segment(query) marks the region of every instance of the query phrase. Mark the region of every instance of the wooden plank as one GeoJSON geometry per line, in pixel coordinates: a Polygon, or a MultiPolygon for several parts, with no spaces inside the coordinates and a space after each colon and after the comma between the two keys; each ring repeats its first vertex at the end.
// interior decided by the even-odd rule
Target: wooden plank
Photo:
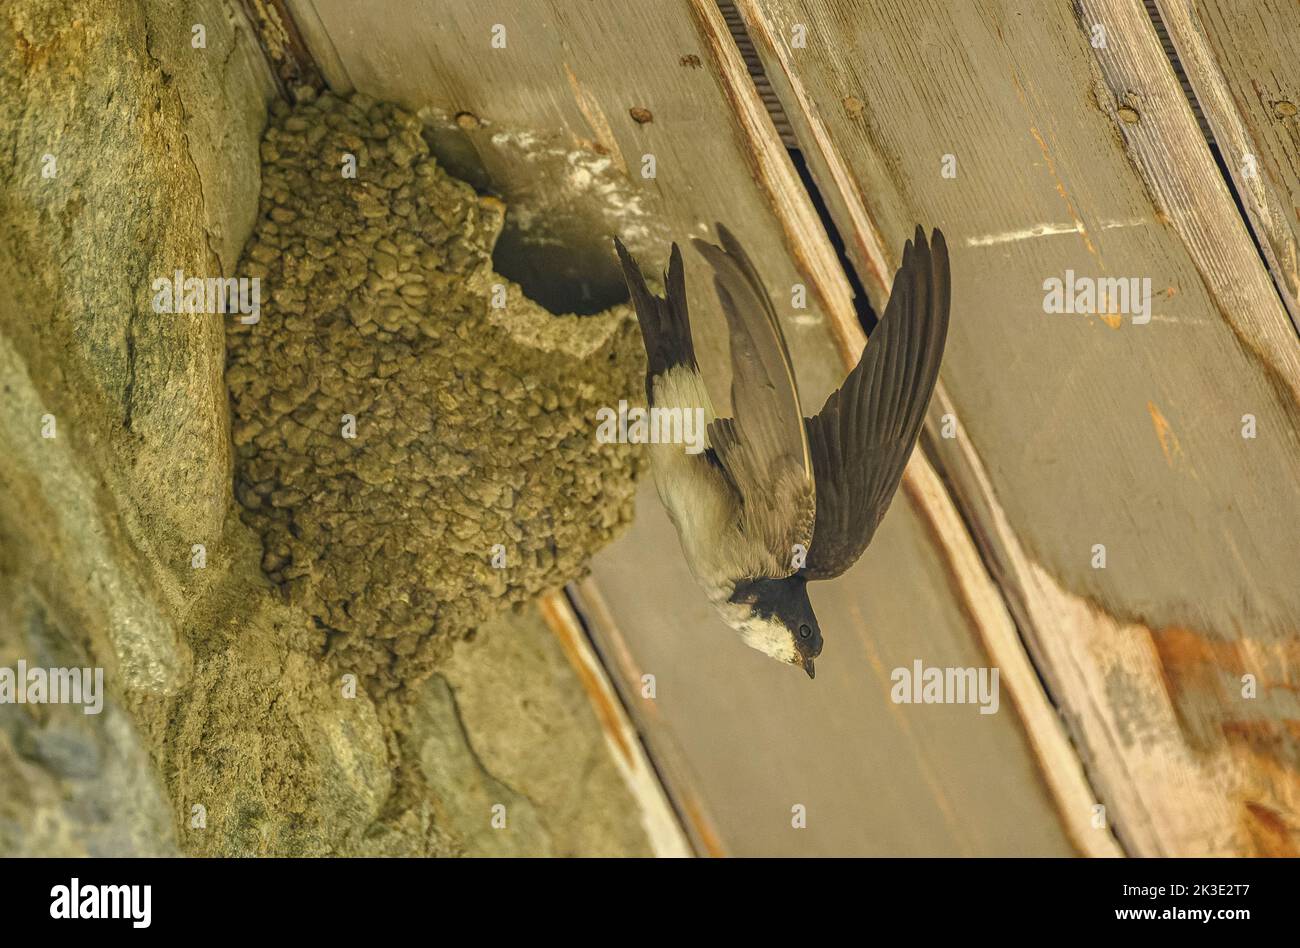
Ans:
{"type": "Polygon", "coordinates": [[[660,713],[658,703],[651,699],[657,685],[638,663],[632,646],[619,626],[599,585],[590,577],[569,586],[566,592],[592,639],[604,667],[609,669],[612,682],[619,691],[637,732],[645,743],[681,818],[681,824],[699,854],[714,857],[729,856],[707,804],[699,790],[699,783],[687,757],[660,713]]]}
{"type": "MultiPolygon", "coordinates": [[[[1115,850],[1106,832],[1080,835],[1077,811],[1092,797],[1036,683],[1011,674],[999,714],[984,716],[971,706],[903,707],[889,702],[889,671],[921,658],[929,665],[988,666],[984,629],[1010,620],[988,608],[988,575],[952,577],[950,569],[979,569],[968,537],[952,533],[952,516],[936,541],[934,521],[900,500],[854,576],[814,591],[829,641],[815,685],[749,650],[718,620],[686,572],[672,528],[648,485],[632,532],[593,563],[596,582],[632,656],[632,665],[657,674],[660,716],[684,750],[727,851],[821,853],[1065,853],[1115,850]],[[791,805],[809,805],[809,829],[791,829],[791,805]],[[964,597],[976,586],[987,599],[974,612],[964,597]],[[1039,770],[1045,758],[1063,765],[1048,781],[1039,770]],[[1069,803],[1053,796],[1065,785],[1069,803]],[[958,557],[948,544],[966,544],[958,557]]],[[[587,276],[609,265],[608,237],[621,232],[649,267],[663,261],[668,241],[706,232],[709,221],[724,220],[742,236],[778,299],[806,402],[819,405],[856,353],[833,327],[853,317],[846,281],[712,2],[574,5],[557,1],[520,4],[370,4],[362,12],[339,0],[296,0],[294,13],[327,79],[415,108],[432,123],[440,154],[501,193],[524,218],[519,233],[529,247],[563,244],[587,276]],[[787,289],[797,283],[809,286],[809,309],[792,311],[787,289]],[[506,25],[507,49],[488,46],[494,23],[506,25]],[[638,176],[645,154],[656,156],[657,178],[638,176]],[[638,124],[631,108],[647,109],[654,120],[638,124]]],[[[720,319],[699,262],[687,253],[687,274],[703,363],[718,380],[726,380],[720,319]]]]}
{"type": "MultiPolygon", "coordinates": [[[[808,282],[813,305],[789,329],[791,351],[813,368],[801,380],[805,397],[819,403],[838,383],[836,361],[820,358],[828,349],[819,300],[834,293],[847,303],[848,289],[842,272],[822,267],[805,278],[780,235],[787,220],[807,230],[820,230],[810,206],[776,215],[749,182],[749,174],[784,175],[786,194],[798,195],[799,184],[779,142],[760,153],[746,147],[745,129],[769,121],[758,99],[739,101],[737,122],[722,118],[738,100],[736,90],[703,65],[709,54],[683,4],[661,22],[627,2],[576,6],[565,2],[480,4],[374,2],[362,11],[347,0],[292,0],[293,14],[332,87],[360,89],[417,110],[431,125],[436,154],[455,174],[500,193],[509,207],[504,240],[560,278],[626,299],[609,241],[619,233],[649,273],[666,265],[668,243],[711,234],[714,221],[724,220],[739,234],[753,234],[753,258],[774,288],[808,282]],[[644,156],[654,156],[655,178],[642,178],[644,156]],[[493,28],[504,27],[505,49],[492,48],[493,28]],[[646,109],[652,119],[642,124],[631,117],[632,108],[646,109]]],[[[711,294],[701,294],[696,309],[705,328],[698,343],[721,404],[727,404],[729,378],[725,333],[707,330],[723,324],[711,294]]],[[[687,253],[687,280],[707,287],[709,269],[695,253],[687,253]]]]}
{"type": "Polygon", "coordinates": [[[559,642],[594,708],[613,760],[640,809],[644,828],[656,857],[682,857],[693,855],[691,846],[638,736],[567,599],[561,591],[553,591],[543,596],[537,603],[543,620],[559,642]]]}
{"type": "MultiPolygon", "coordinates": [[[[931,543],[930,554],[944,563],[966,620],[968,633],[975,633],[985,653],[999,669],[1022,720],[1026,737],[1070,839],[1083,854],[1102,856],[1120,855],[1119,847],[1103,823],[1097,826],[1091,818],[1096,801],[1076,753],[1037,679],[1001,597],[978,558],[977,551],[950,498],[927,459],[918,451],[909,465],[902,488],[917,517],[927,526],[931,543]]],[[[865,342],[855,308],[841,293],[829,294],[827,310],[831,334],[836,338],[846,370],[857,364],[865,342]]],[[[810,241],[804,228],[786,228],[791,242],[803,245],[802,259],[823,257],[827,249],[824,241],[810,241]]],[[[743,66],[735,50],[719,42],[718,57],[724,76],[739,76],[743,66]]],[[[788,206],[781,196],[789,192],[785,181],[774,176],[759,178],[776,207],[788,206]]],[[[698,0],[695,4],[704,32],[716,32],[720,27],[708,0],[698,0]]],[[[754,150],[762,150],[766,137],[756,125],[754,150]]],[[[888,272],[881,267],[876,274],[881,285],[889,286],[888,272]]],[[[863,588],[868,602],[876,601],[876,590],[863,588]]],[[[782,135],[798,137],[788,126],[782,135]]],[[[775,95],[766,82],[764,94],[775,95]]]]}
{"type": "Polygon", "coordinates": [[[1058,819],[1035,758],[1025,752],[1010,686],[1004,680],[1000,713],[983,717],[972,705],[903,706],[890,702],[891,671],[922,659],[926,666],[982,667],[991,661],[970,628],[963,603],[948,591],[955,581],[912,504],[900,499],[882,525],[879,538],[839,584],[814,584],[810,594],[828,640],[814,684],[746,647],[696,591],[651,484],[638,496],[638,516],[631,530],[593,560],[593,575],[628,643],[639,673],[655,675],[656,696],[650,701],[685,754],[727,850],[741,856],[876,855],[1063,855],[1073,848],[1061,830],[1050,831],[1058,819]],[[791,828],[794,805],[806,807],[807,828],[791,828]]]}
{"type": "Polygon", "coordinates": [[[741,0],[741,9],[863,279],[878,305],[899,245],[917,220],[943,226],[953,247],[954,316],[936,414],[948,412],[957,423],[955,437],[929,441],[934,460],[956,493],[1050,691],[1067,718],[1120,838],[1134,854],[1285,853],[1300,845],[1295,638],[1300,595],[1293,571],[1300,545],[1295,516],[1300,468],[1297,349],[1291,327],[1139,2],[945,4],[927,0],[741,0]],[[1096,316],[1047,315],[1043,282],[1069,270],[1092,277],[1149,277],[1155,291],[1149,323],[1105,311],[1096,316]],[[1259,698],[1241,697],[1245,674],[1256,676],[1259,698]],[[1093,544],[1107,546],[1106,568],[1093,568],[1093,544]],[[1259,437],[1241,437],[1245,414],[1255,416],[1259,437]],[[941,175],[946,154],[956,158],[957,177],[941,175]],[[1098,23],[1107,31],[1104,49],[1090,43],[1098,23]],[[806,28],[807,46],[794,45],[797,25],[806,28]]]}
{"type": "MultiPolygon", "coordinates": [[[[918,453],[909,465],[903,488],[918,520],[928,528],[929,556],[944,564],[965,621],[964,633],[976,635],[985,655],[1003,674],[1003,681],[1021,717],[1027,739],[1058,810],[1067,835],[1080,852],[1090,855],[1118,855],[1118,846],[1103,824],[1095,827],[1089,820],[1095,801],[1076,754],[1041,689],[998,594],[982,565],[953,505],[926,459],[918,453]]],[[[745,86],[746,94],[733,96],[757,105],[757,90],[739,80],[749,70],[734,45],[721,41],[723,23],[711,0],[693,0],[702,33],[710,38],[725,82],[745,86]]],[[[825,294],[830,332],[837,341],[846,370],[857,364],[865,341],[852,301],[844,296],[837,281],[837,292],[825,294]]],[[[787,237],[799,259],[821,265],[807,268],[819,273],[839,268],[839,263],[829,261],[826,243],[803,226],[786,226],[787,237]]],[[[852,593],[850,588],[836,590],[836,604],[847,605],[853,617],[860,619],[863,610],[883,597],[873,580],[864,582],[852,593]]],[[[760,183],[784,220],[791,214],[790,185],[784,176],[759,174],[760,183]]],[[[751,150],[762,153],[772,141],[771,127],[755,122],[748,129],[751,150]]],[[[926,780],[945,814],[951,819],[952,812],[932,775],[926,780]]],[[[1015,847],[1004,838],[997,845],[1015,847]]],[[[908,734],[905,717],[897,718],[908,734]]]]}
{"type": "Polygon", "coordinates": [[[1292,0],[1159,0],[1160,15],[1215,136],[1295,327],[1300,331],[1300,117],[1300,85],[1295,66],[1300,50],[1300,5],[1292,0]]]}

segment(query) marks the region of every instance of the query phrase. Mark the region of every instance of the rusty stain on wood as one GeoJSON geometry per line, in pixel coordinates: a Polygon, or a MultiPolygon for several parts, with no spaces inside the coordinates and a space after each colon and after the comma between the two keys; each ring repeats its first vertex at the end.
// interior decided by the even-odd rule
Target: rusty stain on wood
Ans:
{"type": "Polygon", "coordinates": [[[1294,816],[1300,799],[1300,685],[1287,677],[1300,662],[1300,629],[1279,649],[1254,640],[1216,641],[1196,630],[1173,626],[1151,632],[1160,659],[1163,684],[1189,744],[1212,760],[1222,738],[1249,778],[1233,791],[1240,805],[1239,822],[1245,847],[1254,855],[1291,856],[1300,854],[1300,825],[1294,816]],[[1257,693],[1246,693],[1248,674],[1257,693]],[[1206,707],[1217,709],[1213,717],[1206,716],[1206,707]],[[1270,709],[1280,717],[1268,717],[1270,709]]]}
{"type": "Polygon", "coordinates": [[[673,738],[661,714],[658,701],[645,699],[641,693],[644,671],[638,664],[629,643],[610,610],[599,587],[593,579],[589,578],[568,587],[575,608],[587,624],[631,715],[660,770],[665,773],[665,788],[681,813],[685,828],[699,852],[714,857],[726,856],[726,850],[680,747],[673,738]]]}
{"type": "Polygon", "coordinates": [[[1154,402],[1147,401],[1147,410],[1151,418],[1162,453],[1167,463],[1172,466],[1176,457],[1181,455],[1182,450],[1177,437],[1166,419],[1154,402]]]}
{"type": "Polygon", "coordinates": [[[640,805],[647,834],[658,856],[690,856],[690,847],[661,785],[632,725],[618,700],[573,611],[562,592],[554,591],[538,599],[539,610],[546,624],[556,637],[586,692],[629,788],[640,805]]]}

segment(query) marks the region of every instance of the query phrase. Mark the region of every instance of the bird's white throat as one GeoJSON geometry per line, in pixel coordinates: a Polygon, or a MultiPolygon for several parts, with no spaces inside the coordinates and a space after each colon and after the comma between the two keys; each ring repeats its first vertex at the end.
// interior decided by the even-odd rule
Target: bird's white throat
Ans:
{"type": "Polygon", "coordinates": [[[799,659],[791,631],[778,621],[760,616],[747,605],[724,601],[714,603],[728,624],[738,632],[745,644],[781,662],[798,665],[799,659]]]}

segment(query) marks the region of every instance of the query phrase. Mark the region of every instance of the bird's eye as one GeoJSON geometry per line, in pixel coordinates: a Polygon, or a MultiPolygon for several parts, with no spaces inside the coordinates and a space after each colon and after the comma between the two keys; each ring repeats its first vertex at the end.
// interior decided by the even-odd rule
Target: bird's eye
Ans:
{"type": "Polygon", "coordinates": [[[813,632],[808,624],[801,624],[799,627],[799,634],[801,638],[809,638],[813,632]]]}

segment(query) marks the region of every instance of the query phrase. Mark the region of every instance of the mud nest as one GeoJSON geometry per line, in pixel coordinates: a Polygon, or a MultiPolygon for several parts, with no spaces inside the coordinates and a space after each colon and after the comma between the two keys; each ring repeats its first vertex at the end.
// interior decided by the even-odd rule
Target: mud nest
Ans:
{"type": "Polygon", "coordinates": [[[492,614],[578,576],[587,558],[629,520],[640,455],[632,448],[595,442],[595,412],[637,392],[643,363],[634,323],[622,309],[593,317],[552,316],[491,270],[491,252],[504,219],[504,206],[445,174],[431,157],[417,117],[365,97],[307,96],[294,107],[277,105],[263,141],[260,215],[237,274],[262,280],[261,319],[252,326],[230,320],[227,378],[232,398],[237,494],[244,519],[262,536],[265,574],[314,616],[325,648],[343,664],[381,686],[412,680],[429,668],[447,637],[466,633],[492,614]]]}

